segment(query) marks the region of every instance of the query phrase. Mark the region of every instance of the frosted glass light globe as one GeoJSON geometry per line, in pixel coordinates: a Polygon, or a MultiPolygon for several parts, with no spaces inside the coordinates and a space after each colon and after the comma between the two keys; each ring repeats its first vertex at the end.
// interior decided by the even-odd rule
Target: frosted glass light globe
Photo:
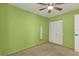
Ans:
{"type": "Polygon", "coordinates": [[[53,6],[48,6],[48,9],[53,9],[53,6]]]}

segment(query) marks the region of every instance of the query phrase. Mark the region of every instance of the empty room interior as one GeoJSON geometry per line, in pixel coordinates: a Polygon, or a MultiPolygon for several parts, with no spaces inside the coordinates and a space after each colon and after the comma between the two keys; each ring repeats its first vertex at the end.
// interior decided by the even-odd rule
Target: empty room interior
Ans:
{"type": "Polygon", "coordinates": [[[79,56],[79,3],[0,3],[0,56],[79,56]]]}

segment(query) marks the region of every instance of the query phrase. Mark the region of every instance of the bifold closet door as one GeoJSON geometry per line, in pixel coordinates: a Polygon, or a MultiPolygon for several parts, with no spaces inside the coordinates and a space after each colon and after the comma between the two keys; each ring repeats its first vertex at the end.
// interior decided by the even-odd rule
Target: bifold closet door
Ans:
{"type": "Polygon", "coordinates": [[[63,24],[62,20],[58,20],[60,21],[55,21],[50,23],[49,32],[49,41],[53,43],[55,43],[61,45],[63,44],[63,37],[62,33],[63,35],[62,29],[63,31],[62,22],[63,24]]]}

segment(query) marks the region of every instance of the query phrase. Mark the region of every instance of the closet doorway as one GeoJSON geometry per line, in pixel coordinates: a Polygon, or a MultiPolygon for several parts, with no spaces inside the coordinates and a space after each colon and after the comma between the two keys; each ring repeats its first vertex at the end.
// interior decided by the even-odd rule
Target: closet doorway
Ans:
{"type": "Polygon", "coordinates": [[[49,40],[51,43],[55,43],[61,45],[63,44],[63,21],[61,20],[56,21],[50,22],[49,29],[49,40]]]}

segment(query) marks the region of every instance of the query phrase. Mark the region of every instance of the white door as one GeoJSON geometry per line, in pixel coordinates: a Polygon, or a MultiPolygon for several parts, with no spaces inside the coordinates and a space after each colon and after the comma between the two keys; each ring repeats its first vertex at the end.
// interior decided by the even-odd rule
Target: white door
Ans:
{"type": "Polygon", "coordinates": [[[79,52],[79,15],[75,15],[75,41],[74,39],[75,43],[75,51],[79,52]]]}
{"type": "Polygon", "coordinates": [[[62,33],[63,28],[62,25],[63,21],[61,20],[57,21],[55,21],[50,23],[49,30],[49,41],[57,44],[62,45],[63,43],[63,37],[62,35],[63,31],[62,33]]]}

